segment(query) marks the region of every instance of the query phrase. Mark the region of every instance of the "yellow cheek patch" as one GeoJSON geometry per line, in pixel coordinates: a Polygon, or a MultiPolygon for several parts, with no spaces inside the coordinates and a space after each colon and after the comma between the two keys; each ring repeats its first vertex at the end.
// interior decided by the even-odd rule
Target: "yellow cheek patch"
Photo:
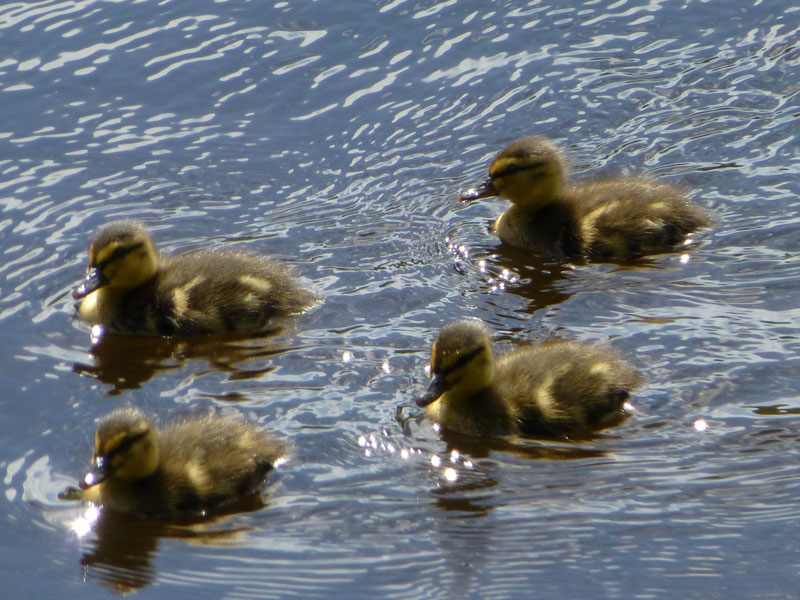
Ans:
{"type": "Polygon", "coordinates": [[[99,300],[102,290],[96,290],[84,298],[81,302],[78,308],[78,313],[83,320],[94,323],[98,323],[102,321],[99,300]]]}

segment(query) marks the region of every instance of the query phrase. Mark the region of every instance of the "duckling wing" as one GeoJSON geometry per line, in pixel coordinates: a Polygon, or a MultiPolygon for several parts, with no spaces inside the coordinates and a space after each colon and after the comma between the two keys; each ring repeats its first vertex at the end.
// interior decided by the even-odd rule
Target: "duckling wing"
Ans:
{"type": "Polygon", "coordinates": [[[237,500],[257,492],[277,460],[285,454],[285,446],[251,424],[237,419],[214,417],[209,417],[185,422],[163,430],[159,437],[161,474],[165,484],[165,493],[170,497],[169,502],[177,512],[202,509],[237,500]]]}
{"type": "Polygon", "coordinates": [[[314,295],[297,284],[288,269],[260,256],[235,252],[195,252],[170,258],[159,272],[157,284],[157,302],[154,308],[159,330],[163,333],[222,333],[229,332],[248,333],[264,331],[273,326],[274,319],[298,312],[308,307],[315,299],[314,295]]]}
{"type": "Polygon", "coordinates": [[[574,206],[581,236],[585,242],[587,255],[621,258],[631,258],[670,249],[683,242],[688,234],[710,224],[710,217],[705,211],[689,201],[681,190],[672,186],[635,178],[624,178],[594,182],[570,188],[564,197],[574,206]]]}
{"type": "Polygon", "coordinates": [[[501,358],[497,365],[496,383],[498,393],[514,408],[521,432],[533,435],[556,435],[601,429],[617,424],[626,418],[622,406],[639,382],[639,375],[622,360],[616,352],[609,348],[575,342],[553,341],[534,348],[524,349],[501,358]]]}

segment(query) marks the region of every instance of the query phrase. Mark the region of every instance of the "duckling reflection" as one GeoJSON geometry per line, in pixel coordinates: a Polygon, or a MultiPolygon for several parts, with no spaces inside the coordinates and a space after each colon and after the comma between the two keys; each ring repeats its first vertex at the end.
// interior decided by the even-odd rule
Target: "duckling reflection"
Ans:
{"type": "Polygon", "coordinates": [[[515,141],[496,155],[489,168],[489,176],[480,187],[462,192],[460,201],[470,201],[490,196],[501,196],[513,203],[494,223],[493,230],[503,242],[561,260],[576,257],[617,260],[626,260],[649,254],[673,250],[684,242],[690,233],[711,223],[709,215],[687,199],[683,192],[673,186],[633,177],[603,180],[575,185],[566,183],[566,169],[560,149],[542,137],[525,137],[515,141]]]}
{"type": "Polygon", "coordinates": [[[574,271],[573,265],[545,259],[522,249],[505,244],[488,249],[483,248],[466,250],[465,245],[450,243],[449,246],[456,259],[453,266],[460,273],[466,276],[471,269],[483,282],[485,291],[490,293],[500,290],[515,294],[529,301],[531,311],[560,303],[569,298],[570,294],[563,291],[564,282],[574,271]]]}
{"type": "Polygon", "coordinates": [[[209,337],[204,336],[183,338],[132,336],[105,332],[94,341],[90,349],[93,361],[73,363],[73,371],[82,375],[88,375],[110,386],[109,395],[116,395],[127,389],[137,389],[159,372],[180,368],[187,362],[192,360],[207,361],[215,370],[227,373],[230,380],[242,380],[263,377],[275,369],[272,356],[291,350],[284,339],[271,337],[245,338],[241,336],[209,337]]]}
{"type": "MultiPolygon", "coordinates": [[[[209,514],[224,513],[236,508],[238,504],[256,497],[269,471],[286,453],[286,447],[252,424],[242,420],[228,417],[208,416],[186,420],[158,430],[144,413],[135,408],[120,408],[107,415],[100,423],[95,434],[94,453],[91,470],[80,484],[80,498],[112,511],[151,518],[174,519],[192,519],[209,514]]],[[[73,498],[65,493],[64,498],[73,498]]]]}
{"type": "MultiPolygon", "coordinates": [[[[86,569],[89,576],[97,579],[117,593],[126,594],[148,586],[155,578],[157,570],[152,563],[161,538],[179,539],[192,544],[220,546],[237,545],[239,536],[252,528],[228,524],[221,518],[190,524],[170,524],[154,520],[132,518],[128,515],[104,510],[94,524],[86,553],[81,557],[81,563],[86,569]]],[[[252,498],[250,510],[262,509],[266,504],[252,498]]],[[[243,505],[242,510],[248,509],[243,505]]]]}
{"type": "Polygon", "coordinates": [[[558,340],[522,348],[494,360],[488,333],[483,325],[475,321],[458,321],[445,325],[434,342],[431,353],[431,381],[426,394],[417,400],[418,405],[426,408],[426,415],[444,429],[477,436],[522,435],[556,437],[585,437],[595,431],[618,425],[630,416],[632,408],[628,402],[631,393],[640,383],[640,375],[611,348],[591,344],[558,340]]]}
{"type": "Polygon", "coordinates": [[[308,308],[317,297],[300,286],[289,271],[264,257],[242,252],[222,251],[217,252],[197,251],[165,257],[158,254],[146,229],[135,221],[118,221],[101,228],[90,242],[87,273],[81,285],[74,290],[78,314],[85,321],[124,333],[174,335],[237,333],[254,334],[267,332],[275,327],[276,320],[308,308]]]}

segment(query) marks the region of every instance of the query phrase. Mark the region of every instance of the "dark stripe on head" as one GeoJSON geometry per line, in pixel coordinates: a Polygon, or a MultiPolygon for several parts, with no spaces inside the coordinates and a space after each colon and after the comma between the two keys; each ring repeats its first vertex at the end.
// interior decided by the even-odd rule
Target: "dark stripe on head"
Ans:
{"type": "Polygon", "coordinates": [[[446,376],[448,374],[463,367],[475,358],[479,354],[484,351],[484,347],[480,346],[469,352],[461,353],[455,361],[445,369],[440,370],[441,373],[446,376]]]}
{"type": "Polygon", "coordinates": [[[522,171],[538,169],[546,164],[546,161],[538,161],[524,164],[514,163],[509,164],[504,168],[491,174],[490,176],[493,180],[497,178],[510,176],[522,171]]]}
{"type": "Polygon", "coordinates": [[[93,266],[94,266],[102,270],[110,264],[123,258],[131,252],[140,249],[143,245],[142,241],[136,244],[125,246],[119,246],[113,250],[111,254],[107,258],[93,266]]]}
{"type": "Polygon", "coordinates": [[[126,435],[116,447],[106,453],[105,456],[110,459],[110,458],[119,453],[128,451],[134,444],[145,437],[151,429],[147,428],[142,431],[134,435],[126,435]]]}

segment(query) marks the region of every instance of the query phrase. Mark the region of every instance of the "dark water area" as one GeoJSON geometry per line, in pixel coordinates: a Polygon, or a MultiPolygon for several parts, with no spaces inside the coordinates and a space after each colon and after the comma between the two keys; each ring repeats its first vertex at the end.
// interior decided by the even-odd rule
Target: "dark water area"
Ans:
{"type": "Polygon", "coordinates": [[[800,280],[800,5],[787,1],[478,2],[469,0],[300,2],[76,2],[9,2],[0,6],[0,264],[2,526],[0,533],[5,596],[35,598],[136,592],[138,597],[251,598],[485,598],[536,597],[611,598],[788,598],[797,595],[800,517],[800,313],[796,296],[800,280]],[[500,348],[556,336],[611,344],[644,373],[647,383],[633,398],[638,413],[629,423],[584,442],[532,441],[489,448],[441,439],[413,403],[424,387],[431,340],[443,323],[468,316],[487,321],[500,348]],[[75,320],[70,292],[83,276],[88,238],[101,224],[127,216],[145,221],[162,251],[238,247],[277,256],[325,300],[276,336],[255,340],[190,342],[109,337],[93,345],[88,326],[75,320]],[[244,415],[292,443],[292,456],[268,481],[263,508],[190,526],[102,522],[87,534],[74,525],[86,509],[56,497],[86,471],[97,419],[119,405],[138,405],[163,422],[205,410],[244,415]],[[684,186],[716,219],[690,249],[626,264],[546,265],[502,247],[487,228],[507,203],[499,198],[459,205],[458,192],[482,179],[494,153],[515,137],[544,134],[564,146],[575,178],[636,172],[684,186]]]}

